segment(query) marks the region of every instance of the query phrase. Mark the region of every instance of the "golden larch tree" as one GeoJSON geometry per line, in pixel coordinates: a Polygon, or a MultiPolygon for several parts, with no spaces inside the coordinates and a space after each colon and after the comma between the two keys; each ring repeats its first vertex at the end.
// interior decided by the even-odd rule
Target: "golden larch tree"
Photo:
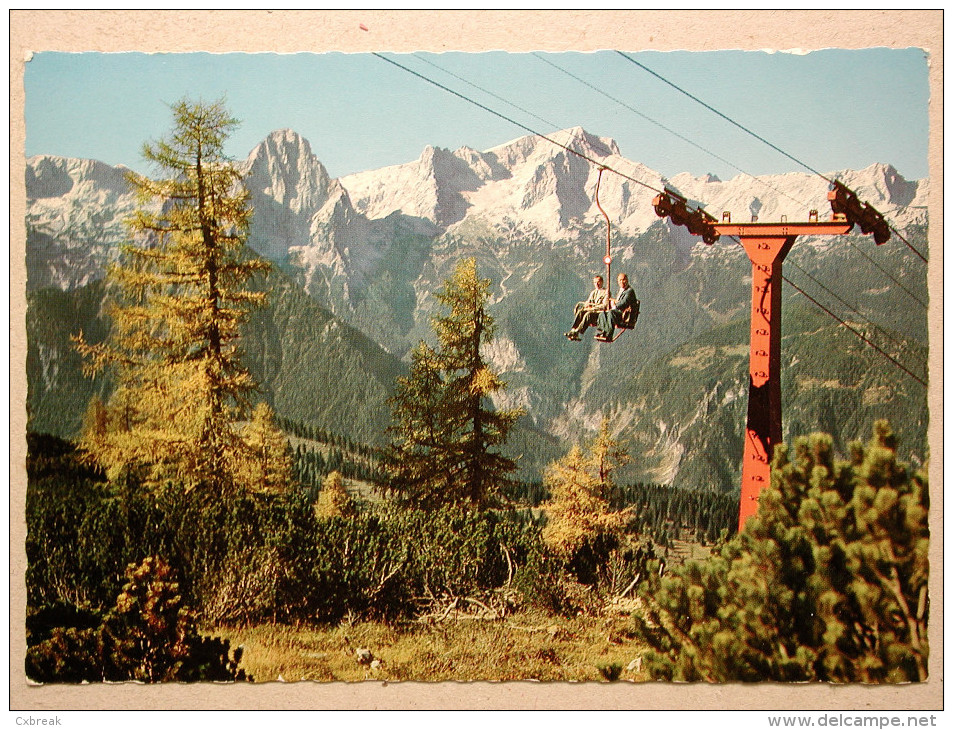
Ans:
{"type": "Polygon", "coordinates": [[[89,345],[79,336],[78,345],[90,373],[112,367],[116,387],[107,405],[95,404],[82,444],[113,478],[127,472],[152,485],[170,481],[204,489],[215,498],[237,489],[249,451],[236,424],[246,418],[252,378],[239,359],[239,329],[251,309],[264,303],[264,294],[248,288],[251,277],[269,266],[244,247],[252,211],[240,171],[223,150],[229,132],[237,125],[221,102],[207,103],[182,100],[172,106],[174,128],[167,138],[143,146],[143,156],[156,168],[156,178],[130,173],[128,177],[138,196],[139,208],[129,222],[131,240],[122,245],[120,258],[109,270],[111,331],[106,343],[89,345]]]}
{"type": "Polygon", "coordinates": [[[356,506],[353,499],[347,491],[342,474],[337,471],[332,471],[324,480],[314,512],[321,518],[340,517],[353,517],[357,512],[356,506]]]}
{"type": "Polygon", "coordinates": [[[628,512],[612,510],[612,494],[615,487],[612,477],[614,471],[627,462],[628,456],[611,436],[608,423],[604,419],[598,435],[583,447],[574,446],[566,456],[554,462],[547,468],[544,481],[550,492],[551,499],[543,505],[547,515],[547,524],[543,531],[543,538],[547,545],[558,553],[567,557],[587,542],[601,535],[618,533],[624,526],[628,512]]]}
{"type": "Polygon", "coordinates": [[[242,428],[242,435],[248,450],[241,480],[250,490],[261,493],[281,493],[290,486],[292,470],[292,458],[287,438],[275,424],[275,415],[273,410],[267,403],[261,402],[254,407],[250,421],[242,428]]]}

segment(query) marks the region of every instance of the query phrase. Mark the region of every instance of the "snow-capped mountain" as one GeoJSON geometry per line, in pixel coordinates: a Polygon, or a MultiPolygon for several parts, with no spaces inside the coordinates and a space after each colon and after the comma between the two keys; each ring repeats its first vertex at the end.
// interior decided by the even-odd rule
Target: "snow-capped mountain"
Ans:
{"type": "MultiPolygon", "coordinates": [[[[356,209],[371,217],[381,217],[397,211],[428,219],[448,231],[484,228],[491,230],[533,232],[553,240],[576,237],[580,224],[590,223],[600,215],[594,201],[598,170],[586,158],[614,167],[633,177],[641,175],[658,190],[660,183],[659,174],[623,159],[614,140],[592,136],[579,127],[543,137],[524,137],[481,153],[465,147],[453,152],[428,146],[416,162],[343,177],[341,182],[350,193],[356,209]]],[[[649,203],[654,192],[620,177],[606,175],[600,190],[600,203],[614,211],[617,222],[628,230],[644,230],[656,219],[649,203]]]]}
{"type": "Polygon", "coordinates": [[[91,160],[83,160],[41,155],[29,159],[26,168],[27,228],[26,257],[29,290],[52,286],[62,289],[71,289],[102,277],[107,263],[116,255],[119,243],[126,238],[125,219],[135,210],[135,200],[125,179],[126,169],[91,160]]]}
{"type": "MultiPolygon", "coordinates": [[[[710,333],[746,317],[751,270],[738,245],[708,245],[656,216],[651,202],[657,191],[670,187],[720,220],[724,210],[735,220],[806,220],[810,209],[829,217],[828,182],[821,176],[799,172],[755,178],[741,174],[729,180],[680,173],[669,178],[625,157],[614,141],[576,128],[545,135],[523,137],[485,151],[426,147],[416,161],[332,180],[308,141],[290,129],[273,132],[242,161],[254,211],[248,242],[259,254],[275,262],[317,302],[400,358],[429,333],[434,296],[461,257],[476,256],[480,275],[491,279],[491,310],[499,324],[496,339],[485,354],[508,381],[507,405],[523,405],[533,426],[569,441],[609,415],[619,432],[637,432],[647,455],[646,475],[674,482],[693,472],[685,460],[700,459],[715,418],[734,422],[744,389],[745,324],[725,352],[704,345],[705,359],[685,353],[710,333]],[[612,223],[613,272],[627,271],[644,306],[638,329],[624,346],[601,347],[564,340],[574,302],[585,297],[592,274],[602,272],[607,227],[594,195],[602,166],[599,202],[612,223]],[[660,357],[679,352],[652,372],[676,372],[667,387],[705,375],[705,399],[684,404],[683,413],[668,412],[683,395],[635,378],[660,357]],[[728,362],[741,364],[739,372],[721,379],[728,362]]],[[[136,206],[123,170],[93,161],[40,156],[27,160],[27,289],[76,289],[102,276],[126,235],[123,221],[136,206]]],[[[878,312],[880,323],[925,345],[925,314],[904,299],[906,289],[925,293],[925,271],[896,240],[879,247],[858,232],[847,238],[801,240],[788,258],[810,276],[832,283],[856,310],[878,312]],[[898,287],[881,275],[891,269],[915,278],[898,287]],[[863,259],[852,258],[854,247],[867,247],[863,259]]],[[[830,172],[886,216],[891,225],[923,240],[930,181],[907,181],[889,164],[875,164],[863,170],[830,172]]],[[[844,434],[885,398],[872,384],[870,392],[854,388],[858,405],[844,410],[844,434]]],[[[718,466],[718,479],[730,483],[732,463],[718,466]]],[[[805,410],[805,423],[825,417],[805,410]]],[[[868,422],[856,426],[866,436],[868,422]]]]}
{"type": "MultiPolygon", "coordinates": [[[[669,179],[641,164],[623,157],[614,139],[593,136],[579,127],[540,137],[526,136],[481,153],[465,147],[453,152],[428,146],[417,161],[347,176],[341,179],[357,210],[374,219],[396,212],[423,217],[448,231],[481,225],[506,231],[515,225],[524,230],[534,230],[552,240],[577,237],[584,226],[604,220],[594,201],[599,169],[590,160],[608,168],[600,184],[599,201],[618,231],[636,236],[658,221],[650,201],[665,186],[701,204],[716,217],[729,210],[740,221],[753,212],[763,220],[806,220],[810,209],[829,212],[826,180],[814,174],[800,173],[754,177],[742,174],[726,182],[712,176],[694,177],[684,172],[669,179]]],[[[860,171],[836,171],[826,176],[841,180],[886,215],[898,214],[900,226],[922,221],[928,190],[926,181],[905,181],[891,165],[877,164],[860,171]]]]}
{"type": "Polygon", "coordinates": [[[378,269],[380,260],[388,245],[404,231],[432,237],[436,232],[435,227],[423,221],[402,216],[381,216],[379,220],[373,220],[355,211],[347,191],[338,180],[332,180],[306,140],[291,130],[281,130],[272,133],[252,151],[244,165],[247,175],[246,181],[255,213],[248,241],[249,245],[263,256],[299,271],[300,281],[308,292],[338,312],[351,301],[353,289],[364,288],[368,277],[378,269]]]}
{"type": "MultiPolygon", "coordinates": [[[[593,228],[605,226],[595,199],[598,165],[605,166],[598,198],[616,233],[635,237],[659,222],[650,203],[657,191],[669,186],[720,219],[722,211],[731,211],[734,220],[746,220],[754,213],[762,220],[805,220],[810,209],[828,212],[826,181],[818,175],[799,173],[758,177],[740,175],[727,181],[682,173],[669,178],[623,156],[613,139],[594,136],[577,127],[541,137],[527,136],[482,152],[465,147],[455,151],[427,146],[413,162],[331,179],[306,139],[289,129],[272,132],[243,162],[255,212],[248,244],[262,255],[298,269],[308,290],[319,296],[333,289],[328,280],[339,276],[349,288],[360,287],[379,270],[379,264],[394,238],[401,235],[524,238],[577,243],[591,236],[593,228]]],[[[29,288],[53,285],[67,289],[96,278],[124,235],[124,221],[135,205],[122,169],[99,162],[42,155],[29,159],[26,173],[29,288]]],[[[827,175],[841,180],[886,215],[896,227],[925,222],[929,181],[907,181],[888,164],[877,164],[860,171],[835,171],[827,175]]]]}

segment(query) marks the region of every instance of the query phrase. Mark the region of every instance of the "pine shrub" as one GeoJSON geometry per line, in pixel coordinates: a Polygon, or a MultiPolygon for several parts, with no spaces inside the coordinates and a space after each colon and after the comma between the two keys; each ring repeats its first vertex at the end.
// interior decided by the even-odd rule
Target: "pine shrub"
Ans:
{"type": "Polygon", "coordinates": [[[879,683],[923,681],[927,678],[928,497],[926,476],[911,472],[896,459],[896,439],[886,422],[878,421],[869,445],[853,444],[849,461],[834,458],[831,436],[819,434],[797,439],[792,450],[782,445],[775,449],[771,486],[762,493],[757,515],[749,519],[743,532],[722,545],[706,562],[690,562],[667,578],[655,576],[640,589],[649,611],[635,622],[641,634],[651,646],[645,666],[653,678],[680,681],[809,681],[879,683]]]}
{"type": "Polygon", "coordinates": [[[231,651],[227,640],[198,634],[195,615],[183,602],[171,568],[159,556],[150,556],[137,565],[129,565],[126,574],[127,580],[112,609],[101,617],[95,612],[62,605],[35,612],[28,624],[27,676],[38,682],[68,682],[137,681],[146,683],[245,680],[244,672],[239,667],[241,648],[231,651]]]}

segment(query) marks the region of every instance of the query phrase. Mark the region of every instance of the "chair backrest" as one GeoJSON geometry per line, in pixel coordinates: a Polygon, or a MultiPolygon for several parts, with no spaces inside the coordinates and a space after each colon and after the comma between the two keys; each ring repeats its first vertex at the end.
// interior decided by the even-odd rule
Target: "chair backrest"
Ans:
{"type": "Polygon", "coordinates": [[[633,329],[639,316],[640,308],[640,301],[636,299],[634,305],[622,311],[622,318],[619,327],[626,329],[633,329]]]}

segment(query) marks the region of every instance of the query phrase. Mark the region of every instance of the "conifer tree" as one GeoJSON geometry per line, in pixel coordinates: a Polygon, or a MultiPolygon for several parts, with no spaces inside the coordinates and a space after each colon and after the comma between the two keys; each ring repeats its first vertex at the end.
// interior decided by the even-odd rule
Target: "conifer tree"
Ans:
{"type": "Polygon", "coordinates": [[[623,527],[626,517],[626,511],[614,511],[611,505],[614,491],[613,472],[629,459],[609,432],[608,421],[604,419],[598,435],[583,447],[574,446],[566,456],[552,463],[547,470],[544,481],[552,497],[543,506],[546,510],[548,522],[542,534],[547,545],[561,555],[569,557],[586,543],[591,543],[599,537],[616,535],[623,527]]]}
{"type": "Polygon", "coordinates": [[[792,453],[784,444],[775,448],[771,487],[761,493],[758,513],[747,521],[743,532],[721,546],[706,562],[690,562],[669,578],[653,577],[640,591],[649,611],[637,620],[641,632],[653,648],[645,664],[653,678],[681,681],[813,681],[874,683],[920,681],[927,679],[928,564],[927,483],[924,474],[912,473],[896,459],[896,440],[886,422],[878,421],[869,445],[853,444],[850,462],[834,459],[831,437],[821,434],[796,440],[792,453]]]}
{"type": "Polygon", "coordinates": [[[357,513],[353,500],[345,488],[343,477],[339,471],[332,471],[325,479],[314,512],[320,517],[352,517],[357,513]]]}
{"type": "Polygon", "coordinates": [[[459,261],[453,275],[435,295],[438,302],[448,309],[447,313],[431,320],[438,344],[436,350],[422,343],[414,350],[410,376],[398,380],[397,394],[392,401],[394,422],[388,460],[393,480],[390,486],[407,500],[425,506],[455,503],[474,508],[485,508],[496,499],[516,464],[498,452],[521,413],[518,409],[494,410],[490,402],[492,396],[502,391],[506,385],[483,359],[482,348],[493,340],[496,323],[486,310],[490,281],[478,277],[475,260],[471,258],[459,261]]]}
{"type": "Polygon", "coordinates": [[[443,380],[436,352],[423,341],[411,352],[411,368],[407,377],[398,377],[396,392],[391,401],[393,423],[389,429],[391,441],[384,455],[390,477],[389,486],[392,491],[422,507],[434,507],[444,502],[454,489],[453,450],[449,443],[450,429],[441,406],[443,391],[443,380]]]}
{"type": "Polygon", "coordinates": [[[244,460],[240,481],[254,491],[265,493],[280,493],[286,491],[291,484],[292,464],[290,448],[287,440],[276,424],[273,410],[267,403],[261,402],[254,407],[251,419],[244,427],[242,435],[248,450],[244,460]]]}
{"type": "Polygon", "coordinates": [[[444,376],[444,413],[453,431],[460,495],[466,503],[476,506],[486,506],[506,481],[508,476],[515,468],[515,463],[494,450],[504,444],[510,429],[521,414],[519,410],[493,410],[487,401],[504,387],[504,383],[482,358],[481,347],[492,342],[495,332],[495,322],[486,310],[490,281],[478,277],[475,260],[469,257],[459,262],[453,275],[435,295],[437,301],[449,309],[449,313],[434,318],[432,323],[440,348],[440,360],[444,376]]]}
{"type": "Polygon", "coordinates": [[[614,480],[614,475],[617,469],[626,465],[630,460],[627,452],[617,440],[613,438],[610,431],[608,418],[604,418],[600,426],[600,430],[589,446],[592,462],[598,477],[600,496],[610,504],[618,503],[622,500],[614,480]]]}
{"type": "Polygon", "coordinates": [[[263,303],[264,295],[248,290],[249,279],[268,264],[245,254],[243,247],[252,210],[239,171],[225,155],[224,146],[228,133],[237,123],[220,102],[208,104],[183,100],[172,106],[174,129],[166,139],[144,145],[143,154],[157,168],[157,179],[131,173],[129,177],[141,204],[130,222],[131,241],[122,246],[120,261],[109,270],[112,296],[110,340],[95,347],[78,338],[78,348],[86,356],[88,372],[110,367],[116,372],[116,387],[104,414],[99,411],[91,421],[99,431],[86,431],[82,444],[113,478],[129,471],[152,485],[171,480],[220,496],[233,490],[245,448],[233,424],[245,416],[252,379],[238,358],[239,327],[250,309],[263,303]]]}

